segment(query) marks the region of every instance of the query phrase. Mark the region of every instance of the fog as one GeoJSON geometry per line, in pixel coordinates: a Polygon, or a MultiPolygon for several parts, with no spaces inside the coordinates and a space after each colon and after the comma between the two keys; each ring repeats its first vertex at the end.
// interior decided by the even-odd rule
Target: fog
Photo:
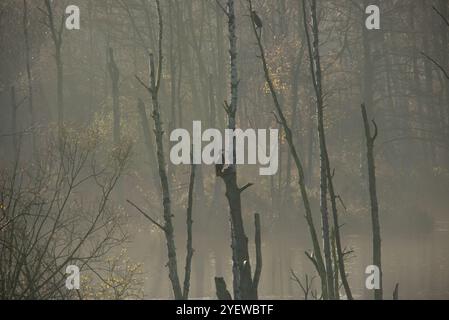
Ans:
{"type": "MultiPolygon", "coordinates": [[[[0,5],[0,299],[210,299],[229,297],[244,299],[449,299],[449,2],[442,0],[353,1],[349,0],[276,0],[95,0],[55,1],[1,0],[0,5]],[[225,129],[266,130],[265,158],[278,161],[277,171],[261,176],[260,152],[254,164],[204,163],[201,153],[211,140],[195,140],[194,121],[204,130],[216,129],[225,137],[225,129]],[[175,165],[170,156],[177,140],[170,141],[172,131],[183,128],[190,133],[182,159],[200,159],[175,165]],[[81,275],[79,291],[66,288],[66,266],[78,266],[81,275]],[[380,268],[380,287],[368,288],[366,270],[371,264],[380,268]],[[77,10],[65,12],[70,4],[79,10],[79,29],[75,26],[77,10]],[[370,4],[380,8],[379,14],[365,10],[370,4]],[[275,129],[280,133],[274,142],[268,133],[275,129]]],[[[260,150],[260,135],[257,143],[242,139],[251,150],[246,160],[260,150]]],[[[222,140],[211,158],[226,159],[220,152],[229,141],[222,140]]]]}

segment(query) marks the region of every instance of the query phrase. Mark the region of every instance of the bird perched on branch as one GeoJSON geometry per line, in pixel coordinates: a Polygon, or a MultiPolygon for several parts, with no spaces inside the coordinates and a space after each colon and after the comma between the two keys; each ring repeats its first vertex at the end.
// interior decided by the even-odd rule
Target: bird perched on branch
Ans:
{"type": "Polygon", "coordinates": [[[262,31],[263,23],[261,19],[258,14],[257,14],[255,10],[252,10],[251,14],[251,18],[256,27],[259,31],[260,32],[262,31]]]}

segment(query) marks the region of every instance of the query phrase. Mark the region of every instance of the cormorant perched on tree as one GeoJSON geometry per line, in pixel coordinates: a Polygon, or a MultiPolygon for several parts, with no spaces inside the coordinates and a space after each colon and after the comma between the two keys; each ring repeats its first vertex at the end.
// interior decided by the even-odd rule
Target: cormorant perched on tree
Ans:
{"type": "Polygon", "coordinates": [[[251,17],[253,22],[255,25],[260,31],[261,32],[263,25],[261,18],[258,15],[254,9],[251,13],[251,17]]]}

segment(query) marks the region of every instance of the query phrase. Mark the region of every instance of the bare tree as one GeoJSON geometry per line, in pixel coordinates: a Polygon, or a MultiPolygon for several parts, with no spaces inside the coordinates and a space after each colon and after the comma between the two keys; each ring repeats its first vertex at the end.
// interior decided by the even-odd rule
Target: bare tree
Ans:
{"type": "MultiPolygon", "coordinates": [[[[317,100],[316,107],[317,120],[320,152],[320,204],[322,224],[323,249],[325,260],[327,281],[325,298],[333,299],[335,294],[334,290],[333,269],[330,244],[329,216],[327,199],[328,193],[328,178],[327,173],[328,159],[324,126],[324,105],[321,78],[321,68],[319,50],[318,23],[316,13],[316,1],[312,0],[311,5],[312,30],[313,40],[311,41],[308,29],[306,13],[304,16],[304,23],[309,51],[309,57],[311,68],[311,73],[317,100]]],[[[306,12],[306,1],[303,0],[303,11],[306,12]]]]}
{"type": "MultiPolygon", "coordinates": [[[[252,24],[253,30],[256,38],[260,53],[260,57],[262,61],[265,79],[268,84],[274,103],[276,113],[275,113],[277,120],[281,125],[285,133],[286,139],[297,169],[298,175],[298,183],[303,204],[305,211],[305,217],[308,225],[313,247],[313,253],[306,253],[307,257],[312,261],[320,277],[322,284],[322,291],[325,292],[326,288],[326,280],[325,269],[317,234],[313,219],[312,211],[306,186],[304,171],[302,163],[296,147],[293,140],[293,135],[286,118],[278,97],[278,95],[270,75],[263,45],[262,44],[261,34],[253,21],[252,24]]],[[[248,0],[249,12],[253,12],[252,1],[248,0]]]]}
{"type": "Polygon", "coordinates": [[[374,152],[374,147],[375,141],[378,135],[378,128],[376,122],[373,120],[372,122],[374,126],[374,133],[372,134],[365,105],[362,103],[361,109],[365,132],[367,151],[368,177],[371,208],[372,236],[373,264],[379,268],[380,274],[380,288],[374,290],[374,296],[375,300],[382,300],[383,296],[382,276],[381,253],[381,237],[380,230],[379,211],[377,195],[376,174],[374,152]]]}
{"type": "Polygon", "coordinates": [[[162,126],[162,122],[158,97],[162,74],[163,58],[162,51],[163,29],[163,24],[160,4],[159,0],[156,1],[159,23],[159,35],[158,46],[159,50],[158,63],[158,69],[156,70],[154,62],[154,55],[150,53],[150,82],[149,86],[145,85],[140,79],[138,79],[150,94],[153,106],[152,116],[154,121],[155,128],[157,160],[162,191],[164,214],[164,219],[165,223],[163,228],[166,238],[169,261],[168,262],[169,275],[175,299],[180,300],[184,298],[179,279],[177,267],[177,260],[172,219],[170,192],[164,152],[163,136],[164,132],[162,126]]]}
{"type": "Polygon", "coordinates": [[[192,259],[194,253],[192,235],[192,229],[193,221],[192,217],[193,205],[193,198],[195,178],[195,165],[192,163],[189,183],[188,198],[186,221],[187,236],[186,247],[185,272],[183,290],[183,299],[187,300],[189,298],[190,282],[192,259]]]}
{"type": "MultiPolygon", "coordinates": [[[[164,214],[164,225],[162,225],[151,218],[131,202],[127,201],[132,204],[151,221],[163,231],[166,238],[169,262],[168,260],[169,277],[172,285],[174,296],[176,300],[188,299],[190,284],[190,275],[193,252],[192,241],[192,229],[193,191],[195,175],[195,168],[192,167],[189,186],[189,191],[187,211],[187,251],[186,255],[184,285],[182,289],[179,278],[177,264],[177,258],[172,218],[172,214],[170,192],[164,150],[163,137],[164,133],[162,123],[159,100],[158,96],[160,88],[162,76],[163,58],[162,48],[163,34],[163,27],[162,14],[159,0],[156,0],[156,4],[159,24],[158,51],[158,67],[156,71],[154,60],[154,56],[150,53],[149,61],[150,65],[150,82],[149,86],[136,76],[137,80],[150,92],[153,108],[152,116],[155,126],[157,160],[162,191],[164,214]]],[[[139,109],[144,107],[141,103],[139,109]]]]}
{"type": "MultiPolygon", "coordinates": [[[[224,163],[216,166],[216,175],[222,178],[226,187],[226,195],[230,209],[233,269],[234,300],[240,300],[257,299],[257,287],[260,275],[260,271],[255,275],[259,274],[255,279],[252,278],[248,246],[248,239],[245,233],[244,225],[242,216],[241,195],[244,191],[252,185],[250,183],[240,188],[237,183],[237,167],[235,163],[235,138],[233,135],[232,152],[232,158],[227,161],[232,163],[226,167],[224,163]]],[[[227,128],[234,131],[236,128],[236,116],[238,105],[238,90],[239,84],[237,60],[237,45],[235,5],[234,0],[228,0],[226,10],[217,0],[217,5],[221,6],[228,19],[230,70],[231,103],[225,102],[225,108],[228,118],[227,128]]],[[[217,293],[222,291],[217,286],[217,293]]],[[[256,270],[262,266],[256,266],[256,270]]]]}
{"type": "Polygon", "coordinates": [[[88,130],[85,135],[80,136],[72,135],[63,137],[62,144],[59,138],[57,143],[49,142],[33,168],[27,168],[15,163],[13,170],[3,170],[0,176],[0,208],[4,222],[0,232],[0,298],[5,299],[64,299],[69,297],[67,290],[61,290],[65,283],[65,267],[69,264],[76,264],[81,270],[88,266],[93,266],[106,254],[115,247],[123,243],[125,237],[122,218],[114,210],[110,203],[111,193],[124,170],[130,151],[129,145],[110,154],[110,161],[101,160],[107,165],[103,167],[98,165],[94,150],[98,146],[94,131],[88,130]],[[88,188],[96,205],[83,206],[82,198],[87,199],[86,195],[81,195],[88,188]]]}
{"type": "Polygon", "coordinates": [[[347,279],[344,262],[344,253],[341,245],[340,232],[336,200],[337,196],[335,193],[333,181],[333,174],[331,170],[326,140],[326,135],[324,125],[324,97],[322,85],[322,75],[319,46],[319,36],[316,0],[311,0],[312,41],[311,41],[306,18],[306,1],[303,0],[304,25],[309,51],[310,68],[317,101],[317,118],[318,132],[320,144],[320,201],[323,225],[323,237],[326,265],[326,269],[328,285],[328,298],[332,299],[338,296],[336,283],[333,278],[336,273],[333,269],[329,235],[327,195],[328,191],[331,201],[331,205],[333,216],[335,238],[338,261],[338,267],[341,277],[348,299],[352,299],[352,294],[347,279]]]}

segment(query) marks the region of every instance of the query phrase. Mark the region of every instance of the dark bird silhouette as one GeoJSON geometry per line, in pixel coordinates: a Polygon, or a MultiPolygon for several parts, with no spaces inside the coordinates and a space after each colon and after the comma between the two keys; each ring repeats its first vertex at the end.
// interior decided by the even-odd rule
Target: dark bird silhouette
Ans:
{"type": "Polygon", "coordinates": [[[262,29],[263,25],[261,18],[259,17],[255,10],[254,9],[251,13],[251,16],[252,20],[258,29],[262,29]]]}

